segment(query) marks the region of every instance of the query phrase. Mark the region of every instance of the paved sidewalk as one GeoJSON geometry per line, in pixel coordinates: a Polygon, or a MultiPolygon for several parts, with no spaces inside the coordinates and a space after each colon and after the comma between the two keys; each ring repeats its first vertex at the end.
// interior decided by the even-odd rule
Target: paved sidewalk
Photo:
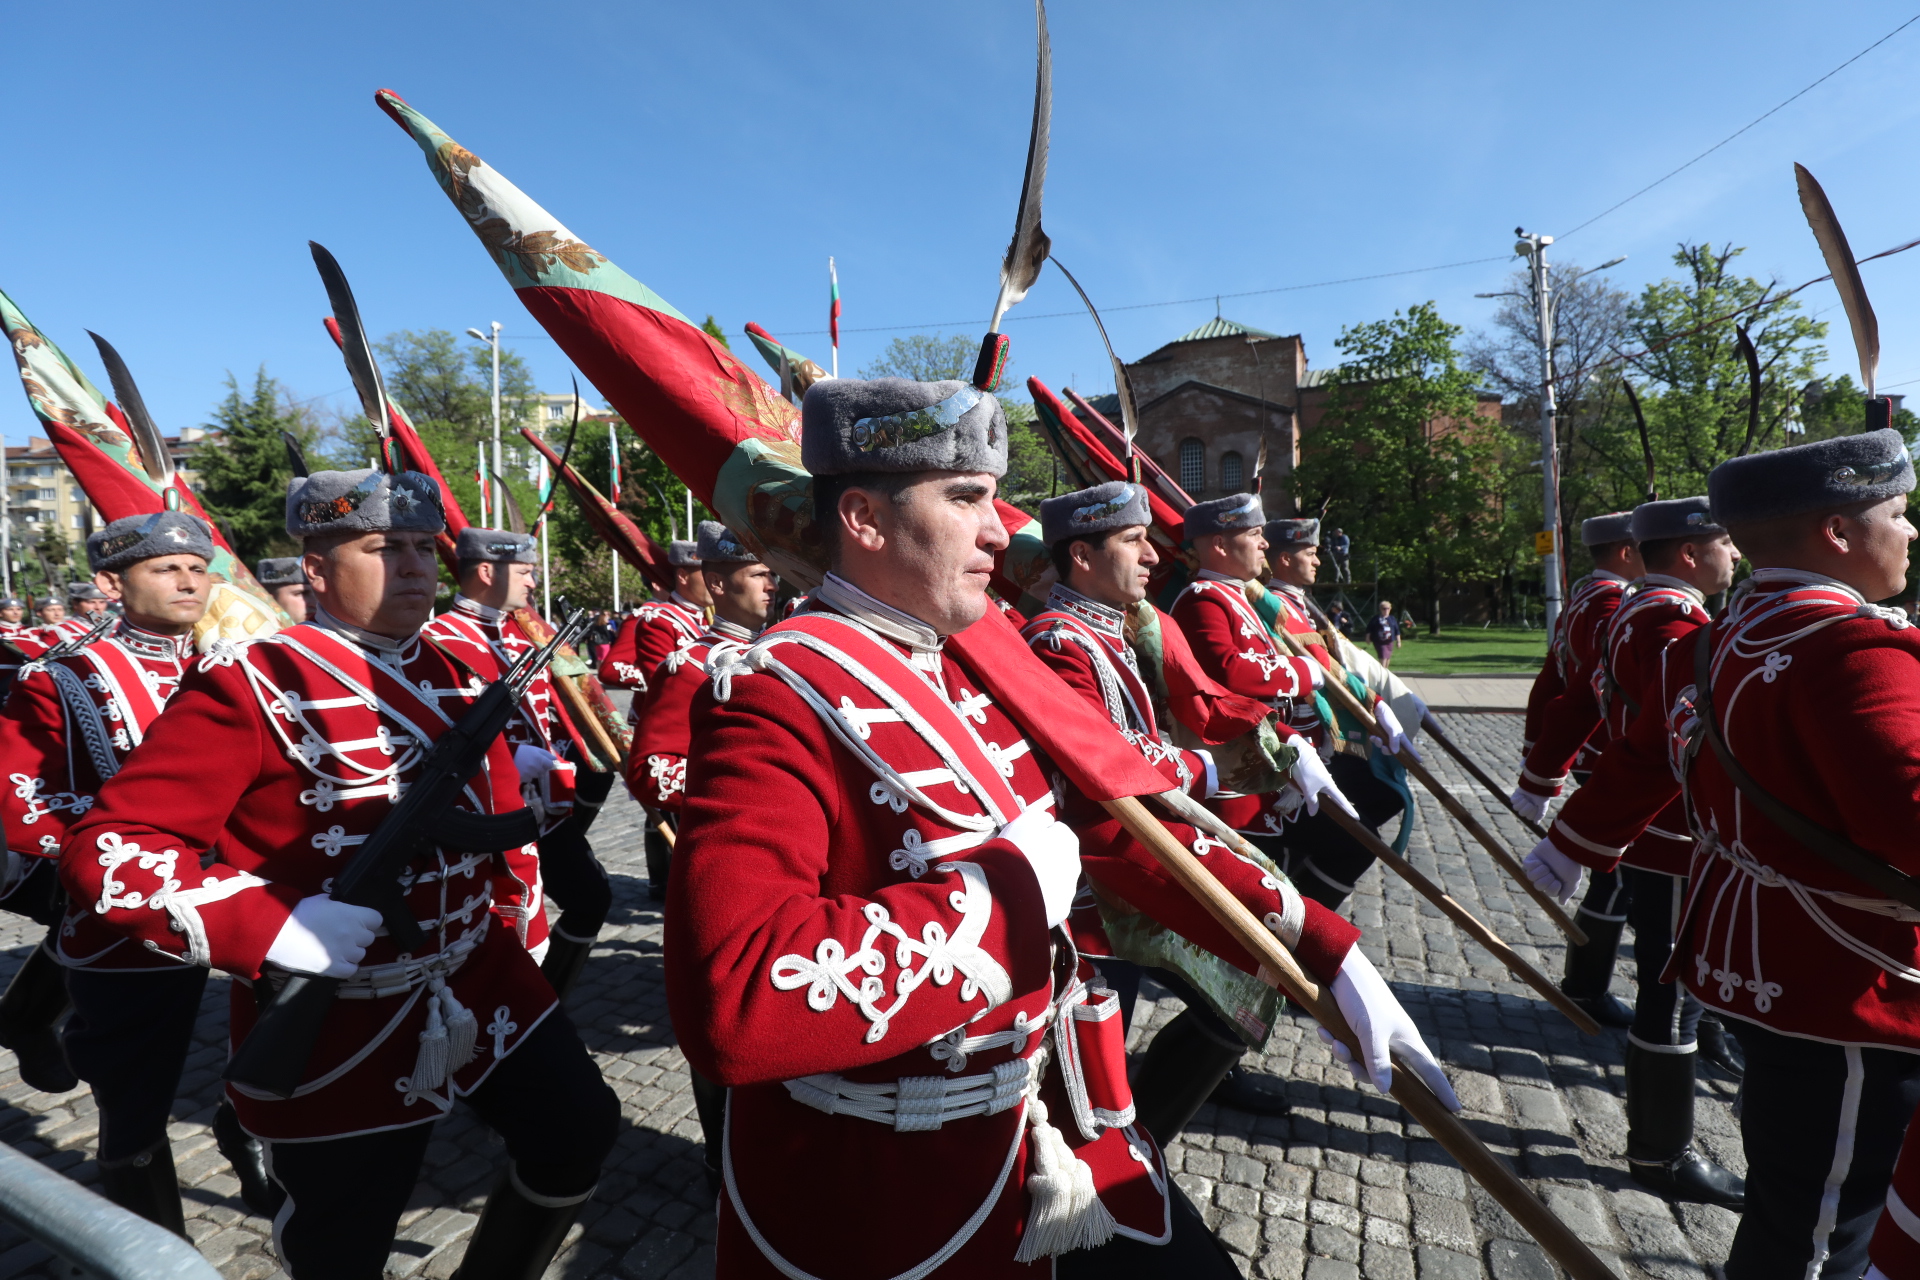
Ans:
{"type": "MultiPolygon", "coordinates": [[[[1293,1114],[1265,1120],[1207,1106],[1168,1157],[1179,1179],[1250,1275],[1288,1280],[1549,1280],[1545,1255],[1390,1101],[1354,1087],[1305,1022],[1284,1020],[1269,1044],[1263,1068],[1290,1080],[1293,1114]]],[[[1625,1276],[1677,1280],[1717,1273],[1738,1219],[1724,1210],[1673,1206],[1634,1189],[1625,1174],[1620,1032],[1586,1041],[1396,880],[1383,884],[1379,870],[1368,874],[1352,908],[1367,950],[1410,1008],[1468,1106],[1467,1123],[1625,1276]]],[[[710,1276],[714,1217],[705,1187],[686,1068],[667,1021],[662,980],[660,915],[646,899],[637,806],[617,796],[593,833],[616,883],[616,912],[568,1008],[623,1103],[624,1126],[606,1176],[549,1276],[634,1279],[710,1276]]],[[[194,1240],[226,1277],[250,1280],[276,1275],[267,1222],[248,1216],[208,1131],[224,1060],[227,982],[210,982],[172,1131],[194,1240]]],[[[392,1277],[452,1275],[501,1154],[499,1142],[462,1110],[441,1121],[387,1270],[392,1277]]],[[[1429,797],[1418,796],[1410,857],[1545,972],[1558,973],[1563,952],[1556,933],[1429,797]]],[[[10,1055],[0,1052],[0,1137],[84,1183],[94,1183],[95,1114],[87,1090],[49,1097],[19,1083],[10,1055]]],[[[1447,727],[1498,778],[1517,760],[1520,720],[1514,715],[1452,715],[1447,727]]],[[[1743,1169],[1726,1081],[1700,1085],[1700,1144],[1717,1159],[1743,1169]]],[[[42,1248],[0,1225],[0,1277],[65,1275],[42,1248]]],[[[16,917],[0,915],[0,981],[12,973],[33,939],[16,917]]],[[[1134,1048],[1179,1010],[1169,998],[1138,1009],[1134,1048]]],[[[1485,821],[1519,849],[1527,847],[1514,820],[1490,800],[1473,797],[1485,821]]],[[[1472,794],[1449,759],[1429,753],[1436,774],[1472,794]]],[[[1614,989],[1630,996],[1628,952],[1614,989]]]]}
{"type": "Polygon", "coordinates": [[[1534,675],[1423,676],[1401,674],[1405,683],[1435,712],[1524,712],[1534,675]]]}

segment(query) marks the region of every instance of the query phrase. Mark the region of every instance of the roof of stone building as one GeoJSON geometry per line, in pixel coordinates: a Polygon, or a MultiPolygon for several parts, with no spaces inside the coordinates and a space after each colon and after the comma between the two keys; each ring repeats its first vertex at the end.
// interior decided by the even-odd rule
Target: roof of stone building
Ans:
{"type": "Polygon", "coordinates": [[[1238,336],[1266,339],[1275,338],[1279,335],[1216,316],[1201,326],[1173,340],[1177,343],[1238,336]]]}

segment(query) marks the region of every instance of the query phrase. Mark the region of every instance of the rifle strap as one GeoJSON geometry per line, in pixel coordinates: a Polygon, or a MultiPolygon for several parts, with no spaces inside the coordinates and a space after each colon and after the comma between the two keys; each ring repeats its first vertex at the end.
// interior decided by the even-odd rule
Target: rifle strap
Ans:
{"type": "Polygon", "coordinates": [[[1711,697],[1712,625],[1700,626],[1694,649],[1694,673],[1696,689],[1696,714],[1718,761],[1740,793],[1772,823],[1805,848],[1835,868],[1907,906],[1920,911],[1920,880],[1899,870],[1838,834],[1786,806],[1754,781],[1733,756],[1719,728],[1711,697]]]}

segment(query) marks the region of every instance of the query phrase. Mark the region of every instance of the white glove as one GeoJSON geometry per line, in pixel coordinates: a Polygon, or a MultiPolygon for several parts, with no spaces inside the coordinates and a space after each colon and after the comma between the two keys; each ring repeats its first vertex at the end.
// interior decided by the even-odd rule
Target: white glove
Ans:
{"type": "Polygon", "coordinates": [[[1549,802],[1549,797],[1544,797],[1528,791],[1523,788],[1516,788],[1509,797],[1510,805],[1518,815],[1525,819],[1537,823],[1543,819],[1549,802]]]}
{"type": "Polygon", "coordinates": [[[1292,784],[1304,795],[1306,809],[1309,815],[1317,815],[1323,795],[1353,818],[1358,818],[1357,810],[1338,788],[1325,763],[1313,746],[1302,738],[1296,737],[1290,740],[1296,751],[1296,760],[1291,771],[1292,784]]]}
{"type": "Polygon", "coordinates": [[[1057,820],[1049,808],[1036,803],[999,830],[997,837],[1013,844],[1025,855],[1039,882],[1049,927],[1057,926],[1067,919],[1079,886],[1081,869],[1078,836],[1068,825],[1057,820]]]}
{"type": "Polygon", "coordinates": [[[1316,691],[1324,688],[1327,677],[1327,673],[1320,663],[1316,660],[1308,658],[1306,664],[1309,670],[1311,688],[1316,691]]]}
{"type": "Polygon", "coordinates": [[[1366,1062],[1355,1062],[1352,1053],[1324,1028],[1319,1028],[1320,1037],[1360,1083],[1369,1083],[1384,1095],[1392,1085],[1392,1053],[1396,1048],[1419,1077],[1450,1111],[1458,1112],[1462,1105],[1411,1019],[1371,963],[1357,945],[1351,948],[1331,986],[1333,997],[1356,1035],[1366,1062]]]}
{"type": "Polygon", "coordinates": [[[1542,838],[1523,860],[1523,869],[1532,883],[1564,906],[1571,902],[1579,887],[1584,868],[1559,850],[1548,838],[1542,838]]]}
{"type": "Polygon", "coordinates": [[[1410,742],[1388,702],[1383,699],[1375,703],[1372,710],[1382,736],[1371,736],[1370,743],[1396,757],[1403,750],[1410,754],[1416,762],[1424,763],[1423,758],[1410,742]]]}
{"type": "Polygon", "coordinates": [[[320,894],[301,899],[269,948],[265,960],[289,971],[343,979],[351,975],[374,939],[382,918],[377,910],[338,902],[328,895],[320,894]]]}
{"type": "Polygon", "coordinates": [[[557,758],[552,752],[530,745],[522,745],[514,748],[514,763],[523,785],[539,779],[552,770],[557,762],[557,758]]]}

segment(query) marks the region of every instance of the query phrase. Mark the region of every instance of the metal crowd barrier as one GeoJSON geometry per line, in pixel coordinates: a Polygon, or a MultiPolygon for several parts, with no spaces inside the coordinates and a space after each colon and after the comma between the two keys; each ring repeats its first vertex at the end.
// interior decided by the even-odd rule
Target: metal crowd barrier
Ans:
{"type": "Polygon", "coordinates": [[[4,1143],[0,1143],[0,1217],[74,1264],[103,1280],[221,1280],[218,1271],[187,1241],[117,1205],[4,1143]]]}

